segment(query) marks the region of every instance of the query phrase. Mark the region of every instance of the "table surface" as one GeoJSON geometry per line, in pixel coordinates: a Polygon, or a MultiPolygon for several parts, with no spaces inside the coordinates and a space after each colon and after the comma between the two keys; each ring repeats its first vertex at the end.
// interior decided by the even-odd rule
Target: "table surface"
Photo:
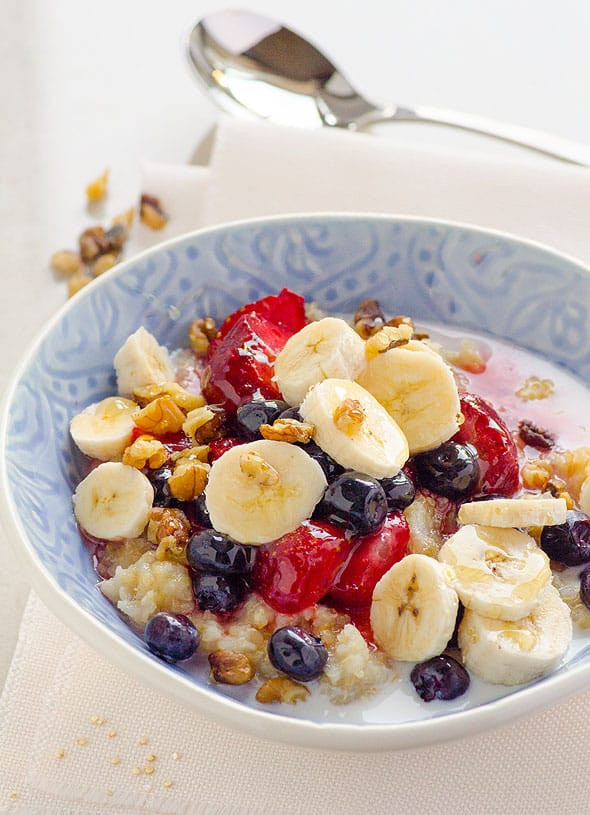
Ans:
{"type": "MultiPolygon", "coordinates": [[[[97,5],[67,0],[22,0],[4,4],[0,43],[0,224],[4,235],[1,246],[4,286],[0,303],[0,390],[4,387],[26,344],[65,300],[65,287],[50,274],[47,261],[53,250],[74,245],[81,228],[101,218],[101,211],[86,211],[84,189],[105,167],[110,167],[109,215],[133,205],[139,186],[138,157],[180,163],[190,161],[199,142],[215,122],[217,110],[197,85],[182,51],[183,38],[196,18],[227,4],[211,0],[207,4],[182,0],[164,4],[150,0],[102,0],[97,5]]],[[[590,106],[586,105],[590,58],[587,42],[590,6],[577,0],[563,0],[558,5],[547,0],[499,0],[486,4],[457,0],[442,4],[427,0],[402,0],[387,4],[373,0],[364,3],[270,0],[250,0],[249,8],[280,18],[319,43],[360,89],[373,99],[448,107],[542,129],[590,144],[590,106]]],[[[7,672],[27,591],[26,576],[18,571],[6,541],[0,539],[0,687],[7,672]]],[[[383,137],[457,146],[464,149],[506,150],[472,136],[438,128],[397,124],[379,132],[383,137]]]]}

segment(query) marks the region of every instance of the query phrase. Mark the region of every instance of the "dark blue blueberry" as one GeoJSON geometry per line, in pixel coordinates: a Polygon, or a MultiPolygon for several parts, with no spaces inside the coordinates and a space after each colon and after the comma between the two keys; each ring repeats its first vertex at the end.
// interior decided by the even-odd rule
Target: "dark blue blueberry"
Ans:
{"type": "Polygon", "coordinates": [[[168,480],[172,474],[172,469],[166,466],[160,468],[148,471],[147,475],[154,489],[154,506],[161,507],[178,507],[182,504],[171,495],[168,483],[168,480]]]}
{"type": "Polygon", "coordinates": [[[582,512],[575,510],[568,510],[566,516],[566,520],[563,524],[547,526],[543,528],[540,539],[541,547],[547,554],[552,559],[568,566],[575,566],[590,562],[590,518],[582,512]]]}
{"type": "Polygon", "coordinates": [[[413,502],[415,497],[415,488],[410,478],[401,470],[397,475],[379,480],[384,490],[386,496],[388,508],[391,512],[403,510],[413,502]]]}
{"type": "Polygon", "coordinates": [[[324,451],[314,442],[310,441],[309,443],[298,445],[312,458],[319,464],[323,471],[327,481],[331,483],[336,477],[344,472],[344,468],[338,464],[324,451]]]}
{"type": "Polygon", "coordinates": [[[259,429],[261,424],[272,424],[283,412],[290,407],[287,403],[281,400],[267,400],[259,399],[244,404],[239,407],[236,414],[236,423],[238,431],[242,437],[251,440],[262,438],[259,429]]]}
{"type": "Polygon", "coordinates": [[[417,693],[423,701],[429,702],[435,699],[447,701],[454,699],[462,695],[468,689],[470,682],[469,674],[462,665],[451,657],[444,654],[430,659],[416,665],[409,676],[417,693]]]}
{"type": "Polygon", "coordinates": [[[205,498],[205,494],[201,493],[195,501],[193,505],[194,511],[195,522],[200,525],[207,528],[212,528],[212,525],[208,509],[207,508],[205,498]]]}
{"type": "Polygon", "coordinates": [[[227,575],[244,574],[249,572],[253,564],[255,553],[254,547],[245,546],[236,542],[227,536],[212,529],[205,529],[194,534],[191,538],[187,546],[186,552],[189,565],[194,571],[201,571],[211,574],[227,575]]]}
{"type": "Polygon", "coordinates": [[[379,481],[363,473],[354,471],[345,471],[329,485],[313,516],[346,528],[355,534],[372,532],[380,527],[388,511],[386,495],[379,481]]]}
{"type": "Polygon", "coordinates": [[[298,408],[300,407],[296,406],[294,407],[290,407],[282,412],[278,418],[281,419],[293,419],[298,421],[302,421],[302,418],[298,408]]]}
{"type": "Polygon", "coordinates": [[[286,626],[276,630],[269,640],[268,649],[269,658],[274,667],[296,680],[306,682],[316,679],[323,671],[328,658],[328,652],[321,639],[296,626],[286,626]]]}
{"type": "Polygon", "coordinates": [[[590,610],[590,567],[587,567],[581,572],[580,577],[580,598],[586,607],[590,610]]]}
{"type": "Polygon", "coordinates": [[[189,618],[181,614],[173,614],[166,612],[160,612],[151,618],[146,625],[144,631],[144,639],[150,650],[155,654],[168,662],[173,663],[189,659],[195,652],[199,643],[199,633],[189,618]]]}
{"type": "Polygon", "coordinates": [[[193,588],[196,600],[201,610],[209,610],[215,612],[227,612],[236,608],[244,599],[247,589],[247,583],[241,575],[227,575],[196,573],[193,577],[193,588]]]}
{"type": "Polygon", "coordinates": [[[462,445],[451,441],[443,444],[434,450],[415,456],[413,460],[417,477],[421,485],[434,493],[453,499],[461,499],[471,494],[475,489],[479,481],[480,470],[478,457],[474,448],[470,445],[462,445]]]}

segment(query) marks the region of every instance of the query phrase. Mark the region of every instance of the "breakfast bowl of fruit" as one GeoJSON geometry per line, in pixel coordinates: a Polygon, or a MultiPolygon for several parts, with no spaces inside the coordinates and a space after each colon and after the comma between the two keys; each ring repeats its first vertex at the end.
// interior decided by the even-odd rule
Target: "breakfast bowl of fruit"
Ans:
{"type": "Polygon", "coordinates": [[[228,725],[268,738],[311,747],[373,751],[422,745],[481,731],[546,705],[585,685],[590,673],[590,382],[590,275],[579,263],[537,244],[463,225],[411,218],[370,215],[304,215],[239,222],[182,236],[121,264],[70,300],[28,351],[6,394],[0,433],[3,524],[35,589],[58,617],[131,676],[228,725]]]}

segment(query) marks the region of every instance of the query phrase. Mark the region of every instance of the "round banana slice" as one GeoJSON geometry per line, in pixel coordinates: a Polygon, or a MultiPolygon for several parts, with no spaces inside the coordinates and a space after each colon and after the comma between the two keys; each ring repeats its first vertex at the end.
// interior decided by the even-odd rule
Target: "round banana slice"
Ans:
{"type": "Polygon", "coordinates": [[[572,625],[569,607],[562,601],[557,590],[550,584],[541,590],[538,603],[528,616],[513,622],[489,619],[467,609],[459,628],[458,641],[466,668],[481,679],[494,684],[513,685],[531,681],[553,670],[567,652],[572,636],[572,625]]]}
{"type": "Polygon", "coordinates": [[[272,541],[297,528],[303,520],[310,518],[316,505],[323,496],[327,483],[323,472],[318,463],[297,446],[283,442],[262,440],[231,448],[213,463],[205,491],[206,504],[214,528],[240,542],[257,545],[272,541]]]}
{"type": "Polygon", "coordinates": [[[327,378],[356,379],[365,367],[365,343],[355,331],[341,318],[327,317],[320,320],[310,323],[290,338],[275,360],[274,370],[276,382],[285,400],[292,405],[300,405],[311,387],[327,378]]]}
{"type": "Polygon", "coordinates": [[[567,506],[564,498],[543,497],[539,498],[518,498],[514,499],[504,498],[465,503],[459,508],[458,519],[460,524],[475,524],[505,528],[521,528],[560,524],[565,522],[566,518],[567,506]]]}
{"type": "Polygon", "coordinates": [[[70,434],[77,447],[88,456],[104,461],[120,458],[126,447],[130,444],[134,425],[134,416],[140,409],[136,402],[120,397],[108,397],[100,402],[92,404],[79,414],[73,417],[70,424],[70,434]]]}
{"type": "Polygon", "coordinates": [[[461,418],[460,405],[457,387],[451,370],[438,354],[419,341],[412,340],[407,343],[379,354],[368,361],[365,370],[357,379],[358,383],[375,397],[395,420],[407,438],[411,455],[434,449],[450,439],[459,429],[461,418]]]}
{"type": "Polygon", "coordinates": [[[115,462],[106,462],[95,468],[78,486],[73,496],[74,514],[80,526],[92,536],[106,540],[114,540],[139,537],[144,530],[150,517],[154,496],[153,488],[147,477],[136,468],[115,462]]]}
{"type": "Polygon", "coordinates": [[[541,590],[552,579],[549,558],[537,545],[534,539],[522,531],[484,526],[466,525],[448,539],[441,549],[438,556],[440,561],[449,565],[454,575],[452,582],[464,606],[484,616],[501,620],[517,620],[529,614],[537,604],[541,590]]]}
{"type": "Polygon", "coordinates": [[[370,621],[376,643],[390,658],[407,661],[421,661],[440,654],[446,646],[453,633],[458,609],[458,596],[449,583],[452,575],[447,567],[426,555],[410,554],[390,568],[375,586],[370,613],[370,621]]]}
{"type": "Polygon", "coordinates": [[[159,344],[153,335],[142,326],[137,331],[130,335],[114,357],[114,366],[116,371],[118,392],[124,396],[131,396],[135,390],[149,385],[153,385],[174,380],[174,373],[167,349],[159,344]]]}
{"type": "Polygon", "coordinates": [[[314,441],[339,464],[345,468],[360,471],[377,478],[391,477],[397,474],[408,459],[409,453],[407,441],[399,426],[373,396],[355,382],[339,379],[325,379],[310,390],[300,408],[302,418],[314,426],[314,441]]]}

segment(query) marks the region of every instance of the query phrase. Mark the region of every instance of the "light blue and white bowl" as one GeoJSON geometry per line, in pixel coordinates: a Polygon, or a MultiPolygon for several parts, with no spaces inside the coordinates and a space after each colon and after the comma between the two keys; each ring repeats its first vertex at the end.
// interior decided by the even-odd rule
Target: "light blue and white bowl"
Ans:
{"type": "Polygon", "coordinates": [[[469,329],[513,342],[567,369],[586,382],[590,382],[590,274],[580,263],[542,247],[507,235],[449,223],[410,218],[364,215],[306,215],[242,222],[196,232],[155,247],[107,273],[65,305],[29,350],[6,394],[0,437],[0,506],[6,531],[23,556],[23,571],[47,605],[80,636],[132,676],[218,720],[260,736],[306,746],[356,750],[380,750],[422,745],[473,733],[511,719],[556,700],[586,684],[590,678],[590,651],[581,639],[557,672],[522,689],[492,688],[474,682],[468,694],[450,703],[421,703],[407,682],[397,682],[384,693],[347,706],[335,706],[317,691],[310,702],[294,706],[263,707],[246,686],[234,690],[208,684],[205,657],[194,667],[170,666],[155,658],[99,591],[91,560],[79,537],[71,509],[71,493],[80,476],[68,434],[69,419],[83,407],[114,392],[113,356],[129,334],[143,324],[170,348],[186,344],[187,326],[196,317],[210,315],[220,319],[241,305],[288,286],[333,314],[350,313],[362,298],[377,297],[388,314],[410,314],[418,321],[469,329]]]}

